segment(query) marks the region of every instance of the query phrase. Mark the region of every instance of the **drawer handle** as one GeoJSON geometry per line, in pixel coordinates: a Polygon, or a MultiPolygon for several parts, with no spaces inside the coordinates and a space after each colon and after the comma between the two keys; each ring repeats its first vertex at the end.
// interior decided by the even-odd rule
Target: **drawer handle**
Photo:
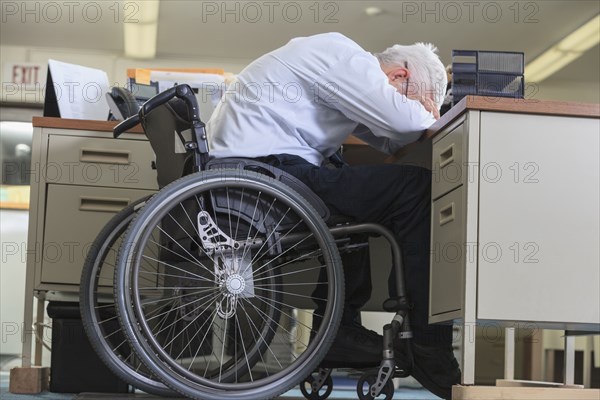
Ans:
{"type": "Polygon", "coordinates": [[[81,149],[80,158],[80,162],[91,163],[114,164],[123,164],[125,165],[130,164],[130,152],[128,151],[109,150],[99,149],[93,149],[85,148],[81,149]]]}
{"type": "Polygon", "coordinates": [[[444,168],[447,165],[454,161],[454,143],[450,145],[440,153],[440,168],[444,168]]]}
{"type": "Polygon", "coordinates": [[[117,213],[130,204],[130,199],[108,198],[80,197],[80,203],[79,210],[83,211],[106,212],[117,213]]]}
{"type": "Polygon", "coordinates": [[[439,212],[439,225],[442,226],[455,220],[455,203],[453,202],[442,208],[439,212]]]}

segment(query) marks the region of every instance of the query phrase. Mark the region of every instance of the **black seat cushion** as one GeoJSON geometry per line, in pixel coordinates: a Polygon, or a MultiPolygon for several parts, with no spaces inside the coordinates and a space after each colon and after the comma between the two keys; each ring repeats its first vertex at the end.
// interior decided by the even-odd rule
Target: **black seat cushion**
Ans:
{"type": "Polygon", "coordinates": [[[285,184],[291,188],[311,204],[322,218],[329,224],[330,214],[329,210],[321,199],[301,181],[292,175],[280,169],[273,166],[254,159],[242,158],[220,158],[209,161],[206,166],[207,170],[221,168],[250,170],[255,172],[262,173],[275,179],[285,184]]]}

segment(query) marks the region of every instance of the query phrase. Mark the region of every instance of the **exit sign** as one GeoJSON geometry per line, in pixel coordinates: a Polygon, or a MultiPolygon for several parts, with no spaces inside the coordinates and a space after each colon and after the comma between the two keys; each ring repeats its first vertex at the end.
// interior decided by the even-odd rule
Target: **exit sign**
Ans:
{"type": "Polygon", "coordinates": [[[24,87],[42,86],[46,84],[47,64],[29,63],[23,62],[25,63],[5,63],[3,73],[3,82],[15,84],[24,87]]]}

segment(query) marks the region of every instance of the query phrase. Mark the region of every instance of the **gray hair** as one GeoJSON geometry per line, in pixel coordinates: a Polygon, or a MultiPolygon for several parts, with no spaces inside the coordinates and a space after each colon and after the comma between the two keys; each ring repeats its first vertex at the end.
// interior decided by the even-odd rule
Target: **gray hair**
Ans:
{"type": "Polygon", "coordinates": [[[424,94],[431,94],[435,101],[439,109],[443,103],[445,95],[447,83],[447,76],[445,68],[437,54],[437,49],[433,44],[427,43],[416,43],[413,45],[405,46],[397,44],[388,48],[384,52],[374,54],[382,65],[393,67],[406,67],[411,73],[410,85],[419,85],[419,93],[424,94]]]}

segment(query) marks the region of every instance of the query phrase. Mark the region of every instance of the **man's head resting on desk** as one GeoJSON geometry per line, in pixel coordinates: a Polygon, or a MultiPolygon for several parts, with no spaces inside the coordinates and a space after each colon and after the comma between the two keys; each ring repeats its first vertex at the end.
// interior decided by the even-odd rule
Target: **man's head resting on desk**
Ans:
{"type": "Polygon", "coordinates": [[[444,101],[447,83],[447,76],[445,68],[437,54],[437,49],[434,45],[427,43],[417,43],[409,46],[397,45],[388,48],[383,52],[374,54],[379,61],[382,69],[388,78],[391,85],[395,87],[399,93],[403,94],[410,98],[423,101],[422,97],[432,102],[438,111],[444,101]]]}

